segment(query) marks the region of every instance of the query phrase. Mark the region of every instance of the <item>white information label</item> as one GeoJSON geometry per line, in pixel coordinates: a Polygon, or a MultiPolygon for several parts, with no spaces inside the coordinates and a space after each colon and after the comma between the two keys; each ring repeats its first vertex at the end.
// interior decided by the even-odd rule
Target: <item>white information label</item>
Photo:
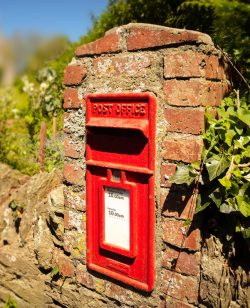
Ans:
{"type": "Polygon", "coordinates": [[[124,249],[129,250],[130,248],[130,195],[128,190],[112,187],[106,186],[105,189],[104,205],[105,209],[105,242],[108,244],[114,245],[124,249]]]}

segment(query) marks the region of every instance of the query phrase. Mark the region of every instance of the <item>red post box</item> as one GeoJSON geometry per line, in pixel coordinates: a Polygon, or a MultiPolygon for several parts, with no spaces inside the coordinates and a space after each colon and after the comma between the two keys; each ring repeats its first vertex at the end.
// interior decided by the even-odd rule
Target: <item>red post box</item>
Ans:
{"type": "Polygon", "coordinates": [[[155,97],[149,93],[131,93],[127,94],[89,94],[86,103],[86,121],[87,137],[86,148],[87,222],[87,264],[89,268],[137,288],[147,291],[152,291],[155,277],[154,252],[154,226],[155,222],[154,205],[155,140],[155,128],[156,106],[155,97]]]}

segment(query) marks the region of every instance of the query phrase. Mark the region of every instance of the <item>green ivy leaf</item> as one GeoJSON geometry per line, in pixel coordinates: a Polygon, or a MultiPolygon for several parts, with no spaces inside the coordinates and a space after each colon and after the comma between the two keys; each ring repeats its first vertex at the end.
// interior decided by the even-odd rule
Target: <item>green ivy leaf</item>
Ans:
{"type": "Polygon", "coordinates": [[[228,166],[229,168],[229,161],[223,156],[221,157],[212,157],[207,160],[205,164],[209,175],[209,180],[211,181],[222,174],[226,169],[228,166]]]}
{"type": "Polygon", "coordinates": [[[206,202],[202,204],[201,201],[201,196],[200,193],[197,197],[197,199],[195,213],[199,213],[200,212],[209,206],[211,203],[210,201],[206,202]]]}
{"type": "Polygon", "coordinates": [[[246,183],[242,185],[240,190],[239,191],[239,196],[244,197],[246,195],[248,195],[247,192],[248,189],[250,189],[250,183],[246,183]]]}
{"type": "Polygon", "coordinates": [[[209,197],[216,205],[219,208],[221,204],[222,200],[222,194],[220,188],[218,188],[214,190],[213,193],[210,194],[209,197]]]}
{"type": "Polygon", "coordinates": [[[230,189],[232,185],[230,180],[225,176],[221,179],[219,179],[219,181],[223,187],[224,186],[228,191],[230,189]]]}
{"type": "Polygon", "coordinates": [[[240,190],[239,185],[236,181],[233,181],[232,179],[231,184],[231,188],[230,193],[235,196],[237,196],[239,193],[239,188],[240,190]]]}
{"type": "Polygon", "coordinates": [[[249,173],[246,175],[242,177],[249,182],[250,182],[250,173],[249,173]]]}
{"type": "Polygon", "coordinates": [[[191,219],[186,219],[185,223],[184,224],[185,227],[190,226],[190,225],[192,221],[191,219]]]}
{"type": "Polygon", "coordinates": [[[198,170],[200,170],[201,162],[200,161],[196,161],[192,163],[191,162],[191,166],[195,169],[198,170]]]}
{"type": "Polygon", "coordinates": [[[56,266],[52,269],[51,273],[50,273],[52,277],[58,274],[59,272],[59,268],[60,267],[56,266]]]}
{"type": "Polygon", "coordinates": [[[15,201],[13,200],[12,200],[9,205],[9,206],[14,212],[17,208],[17,205],[15,201]]]}
{"type": "Polygon", "coordinates": [[[236,198],[239,209],[243,216],[248,217],[250,216],[250,198],[247,196],[237,196],[236,198]]]}
{"type": "Polygon", "coordinates": [[[225,137],[225,141],[229,147],[230,145],[231,147],[232,141],[233,139],[236,134],[234,130],[230,130],[230,129],[226,132],[225,137]]]}
{"type": "Polygon", "coordinates": [[[31,115],[27,115],[24,117],[25,121],[29,124],[32,124],[34,121],[34,117],[31,116],[31,115]]]}
{"type": "Polygon", "coordinates": [[[238,113],[238,117],[239,119],[250,127],[250,111],[242,108],[239,108],[238,113]]]}
{"type": "Polygon", "coordinates": [[[243,132],[243,128],[235,127],[235,131],[239,134],[237,135],[241,135],[243,132]]]}
{"type": "Polygon", "coordinates": [[[237,210],[235,209],[230,205],[226,203],[224,203],[220,206],[219,210],[221,210],[219,211],[225,214],[228,214],[232,212],[236,212],[237,210]]]}
{"type": "Polygon", "coordinates": [[[248,146],[245,151],[242,152],[242,156],[249,158],[250,156],[250,146],[248,146]]]}
{"type": "Polygon", "coordinates": [[[234,155],[234,162],[237,164],[239,164],[241,160],[241,155],[234,155]]]}
{"type": "Polygon", "coordinates": [[[239,178],[243,177],[242,176],[241,172],[239,168],[235,168],[235,169],[230,172],[236,177],[239,178]]]}
{"type": "Polygon", "coordinates": [[[178,165],[175,173],[171,178],[172,183],[179,184],[185,184],[190,185],[195,179],[197,175],[197,173],[191,166],[183,165],[178,165]]]}
{"type": "Polygon", "coordinates": [[[242,231],[242,227],[240,222],[238,220],[235,227],[235,232],[241,232],[242,231]]]}
{"type": "Polygon", "coordinates": [[[250,227],[246,229],[241,231],[242,233],[243,238],[248,239],[250,238],[250,227]]]}

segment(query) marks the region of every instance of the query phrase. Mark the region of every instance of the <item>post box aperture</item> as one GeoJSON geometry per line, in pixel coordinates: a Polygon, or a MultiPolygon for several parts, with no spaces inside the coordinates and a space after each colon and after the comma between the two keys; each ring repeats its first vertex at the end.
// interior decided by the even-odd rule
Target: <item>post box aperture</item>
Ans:
{"type": "Polygon", "coordinates": [[[137,288],[149,291],[153,290],[155,271],[154,262],[154,189],[155,155],[155,127],[156,105],[155,97],[150,93],[131,93],[127,94],[91,94],[87,96],[86,105],[86,127],[87,131],[86,154],[86,163],[87,167],[86,178],[87,192],[86,196],[87,202],[87,264],[89,268],[137,288]]]}

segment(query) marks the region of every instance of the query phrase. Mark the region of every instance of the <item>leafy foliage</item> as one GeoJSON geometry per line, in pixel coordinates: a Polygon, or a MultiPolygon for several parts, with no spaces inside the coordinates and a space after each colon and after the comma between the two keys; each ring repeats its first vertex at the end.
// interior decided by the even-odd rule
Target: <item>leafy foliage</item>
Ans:
{"type": "Polygon", "coordinates": [[[55,266],[52,270],[50,274],[51,274],[51,277],[53,277],[59,274],[60,273],[59,268],[58,266],[55,266]]]}
{"type": "Polygon", "coordinates": [[[46,121],[50,124],[48,130],[48,144],[46,153],[48,162],[46,161],[47,170],[51,170],[54,167],[62,168],[62,149],[58,151],[58,143],[55,139],[52,143],[52,125],[51,120],[53,116],[60,120],[60,129],[62,126],[62,84],[58,85],[56,80],[57,76],[56,72],[50,68],[44,67],[38,71],[35,82],[30,81],[27,75],[23,76],[18,86],[1,90],[0,110],[2,111],[0,114],[0,145],[1,149],[0,156],[0,160],[27,174],[34,174],[39,170],[38,159],[39,138],[40,132],[40,125],[42,121],[46,121]]]}
{"type": "Polygon", "coordinates": [[[62,169],[63,167],[63,161],[64,157],[63,148],[63,138],[62,133],[58,133],[58,137],[54,140],[52,138],[48,139],[46,144],[45,161],[45,170],[48,170],[46,171],[51,172],[55,167],[59,169],[62,169]]]}
{"type": "Polygon", "coordinates": [[[75,44],[70,43],[68,39],[59,37],[50,40],[47,44],[36,50],[29,62],[25,70],[25,74],[18,76],[13,86],[7,88],[1,86],[0,91],[0,161],[8,164],[14,168],[18,169],[24,173],[31,175],[39,171],[38,156],[40,126],[42,121],[47,121],[47,139],[45,168],[48,172],[55,167],[62,168],[62,143],[59,132],[56,140],[53,134],[53,123],[56,124],[58,130],[62,131],[63,123],[62,97],[63,87],[62,81],[64,69],[72,57],[75,44]]]}
{"type": "Polygon", "coordinates": [[[11,298],[10,297],[4,305],[4,308],[18,308],[17,302],[13,299],[11,298]]]}
{"type": "Polygon", "coordinates": [[[30,174],[37,172],[38,168],[34,154],[35,147],[31,140],[26,124],[26,120],[24,118],[28,111],[27,99],[27,95],[14,88],[1,89],[0,92],[1,97],[0,104],[0,149],[1,147],[0,156],[1,161],[10,165],[14,168],[21,170],[25,173],[30,174]]]}
{"type": "Polygon", "coordinates": [[[224,99],[218,110],[218,119],[214,118],[207,112],[207,129],[203,136],[204,146],[201,166],[197,169],[198,162],[189,166],[183,165],[178,166],[177,171],[173,177],[173,183],[180,184],[187,184],[196,183],[199,187],[199,195],[197,199],[196,213],[200,212],[209,206],[215,206],[221,213],[234,215],[234,230],[242,233],[244,237],[250,238],[250,106],[247,100],[232,96],[224,99]]]}

